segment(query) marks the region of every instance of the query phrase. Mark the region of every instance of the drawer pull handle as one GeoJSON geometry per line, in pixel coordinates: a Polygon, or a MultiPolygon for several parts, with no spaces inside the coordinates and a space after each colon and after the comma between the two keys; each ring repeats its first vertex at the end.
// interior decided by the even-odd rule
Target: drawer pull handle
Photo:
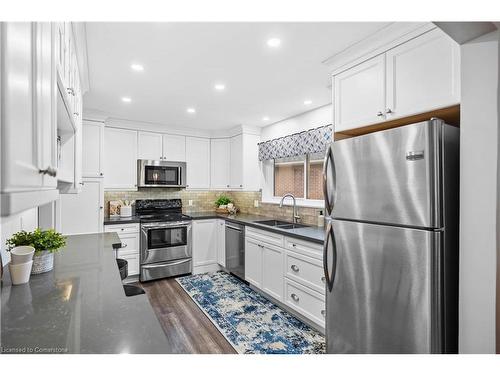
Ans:
{"type": "Polygon", "coordinates": [[[263,248],[264,248],[264,245],[258,244],[258,247],[263,248]]]}
{"type": "Polygon", "coordinates": [[[299,301],[299,297],[295,294],[293,293],[292,292],[291,297],[295,302],[298,302],[299,301]]]}
{"type": "Polygon", "coordinates": [[[322,316],[326,316],[326,311],[325,310],[321,310],[321,314],[322,316]]]}
{"type": "Polygon", "coordinates": [[[295,265],[291,265],[291,269],[295,272],[298,272],[299,271],[299,267],[295,265]]]}
{"type": "Polygon", "coordinates": [[[321,276],[321,280],[324,284],[326,281],[326,279],[324,275],[322,278],[321,276]]]}

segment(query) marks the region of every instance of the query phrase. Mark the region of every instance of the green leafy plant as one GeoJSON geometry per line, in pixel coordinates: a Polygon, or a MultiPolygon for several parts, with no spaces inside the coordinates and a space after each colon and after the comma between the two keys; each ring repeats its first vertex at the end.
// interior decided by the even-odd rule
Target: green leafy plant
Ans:
{"type": "Polygon", "coordinates": [[[219,207],[219,206],[224,205],[226,205],[232,202],[230,198],[224,195],[220,195],[216,201],[215,200],[215,205],[219,207]]]}
{"type": "Polygon", "coordinates": [[[38,228],[31,232],[21,231],[16,233],[9,239],[5,242],[9,250],[17,246],[31,246],[35,248],[35,253],[39,253],[46,250],[50,252],[56,252],[67,244],[64,236],[52,229],[44,230],[38,228]]]}

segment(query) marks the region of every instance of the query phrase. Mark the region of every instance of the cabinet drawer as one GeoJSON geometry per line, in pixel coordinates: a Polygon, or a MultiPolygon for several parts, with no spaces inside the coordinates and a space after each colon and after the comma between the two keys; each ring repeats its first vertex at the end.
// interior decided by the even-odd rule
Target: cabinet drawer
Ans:
{"type": "Polygon", "coordinates": [[[287,250],[291,250],[301,254],[309,256],[318,259],[322,259],[323,255],[323,245],[289,237],[285,237],[285,247],[287,250]]]}
{"type": "Polygon", "coordinates": [[[118,250],[118,254],[138,254],[139,252],[139,242],[138,235],[136,234],[119,234],[119,237],[122,244],[122,248],[118,250]]]}
{"type": "Polygon", "coordinates": [[[315,290],[320,293],[324,293],[325,289],[324,274],[323,268],[321,260],[302,255],[291,251],[286,251],[286,259],[285,263],[286,277],[315,290]]]}
{"type": "Polygon", "coordinates": [[[250,227],[246,226],[246,236],[256,239],[263,242],[282,247],[283,245],[283,236],[279,234],[273,232],[257,229],[250,227]]]}
{"type": "Polygon", "coordinates": [[[121,224],[105,225],[105,232],[115,232],[119,234],[124,233],[138,233],[139,231],[139,224],[137,223],[133,223],[131,224],[121,224]]]}
{"type": "Polygon", "coordinates": [[[325,302],[325,296],[301,285],[287,278],[285,280],[285,303],[292,308],[307,318],[323,327],[325,324],[325,315],[326,311],[325,302]]]}

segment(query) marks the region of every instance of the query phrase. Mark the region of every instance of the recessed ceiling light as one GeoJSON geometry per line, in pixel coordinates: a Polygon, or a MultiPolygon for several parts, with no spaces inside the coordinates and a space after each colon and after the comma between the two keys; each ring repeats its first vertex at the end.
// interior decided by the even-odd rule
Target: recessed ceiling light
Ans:
{"type": "Polygon", "coordinates": [[[267,116],[265,116],[261,119],[264,121],[269,121],[269,117],[267,116]]]}
{"type": "Polygon", "coordinates": [[[308,105],[312,104],[312,101],[310,100],[305,100],[304,103],[304,105],[308,105]]]}
{"type": "Polygon", "coordinates": [[[225,85],[223,84],[215,84],[214,86],[215,90],[220,91],[226,90],[225,89],[225,85]]]}
{"type": "Polygon", "coordinates": [[[132,70],[137,71],[143,71],[144,69],[143,65],[139,64],[131,64],[131,66],[130,66],[132,70]]]}
{"type": "Polygon", "coordinates": [[[196,112],[195,108],[187,108],[186,112],[187,111],[189,113],[195,113],[196,112]]]}
{"type": "Polygon", "coordinates": [[[272,38],[268,40],[267,43],[268,46],[274,48],[279,47],[281,43],[281,40],[278,38],[272,38]]]}
{"type": "Polygon", "coordinates": [[[131,98],[129,97],[123,97],[120,99],[124,102],[129,103],[131,102],[131,98]]]}

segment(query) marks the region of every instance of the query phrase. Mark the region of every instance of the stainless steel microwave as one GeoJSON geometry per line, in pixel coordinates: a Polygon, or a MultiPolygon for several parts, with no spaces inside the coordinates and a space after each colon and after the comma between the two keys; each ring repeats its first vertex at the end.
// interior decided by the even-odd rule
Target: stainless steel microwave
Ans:
{"type": "Polygon", "coordinates": [[[149,160],[139,159],[137,162],[138,174],[138,187],[176,187],[180,188],[186,186],[186,162],[174,162],[155,160],[149,160]]]}

